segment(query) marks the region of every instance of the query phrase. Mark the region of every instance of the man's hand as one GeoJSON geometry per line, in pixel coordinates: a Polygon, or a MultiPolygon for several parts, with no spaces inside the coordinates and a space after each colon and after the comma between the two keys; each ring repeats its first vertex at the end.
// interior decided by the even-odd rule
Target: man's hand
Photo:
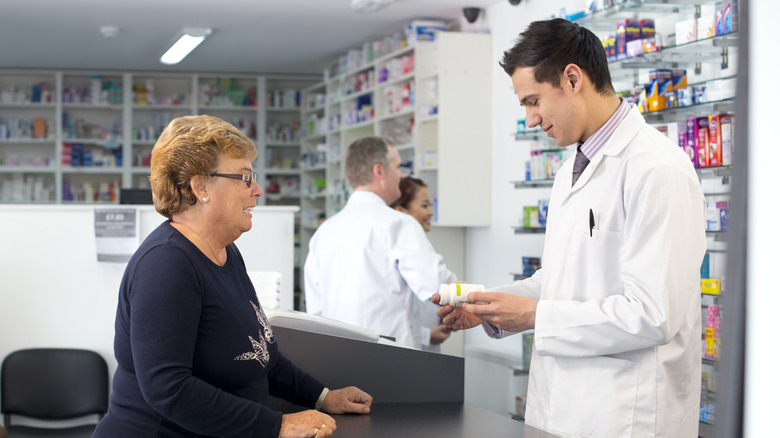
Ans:
{"type": "Polygon", "coordinates": [[[468,295],[469,303],[463,303],[462,311],[473,315],[478,318],[487,322],[500,329],[513,332],[519,332],[535,328],[537,301],[526,297],[506,293],[494,292],[473,292],[468,295]]]}
{"type": "MultiPolygon", "coordinates": [[[[444,324],[452,330],[459,330],[471,328],[481,324],[483,320],[469,312],[465,311],[462,307],[454,307],[448,304],[439,308],[436,313],[441,319],[443,324],[444,324]]],[[[438,293],[434,293],[432,297],[432,302],[435,304],[439,304],[441,298],[438,293]]]]}

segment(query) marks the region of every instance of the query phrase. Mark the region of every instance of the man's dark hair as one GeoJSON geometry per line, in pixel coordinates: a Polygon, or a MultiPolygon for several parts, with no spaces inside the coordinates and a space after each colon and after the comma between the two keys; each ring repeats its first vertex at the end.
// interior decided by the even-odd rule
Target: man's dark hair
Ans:
{"type": "Polygon", "coordinates": [[[561,74],[569,63],[577,64],[588,77],[598,92],[602,94],[614,93],[604,47],[599,38],[589,30],[565,19],[558,18],[549,20],[532,22],[526,30],[522,32],[512,48],[504,52],[504,56],[499,65],[512,77],[516,68],[533,67],[534,79],[540,83],[548,83],[560,89],[561,74]]]}

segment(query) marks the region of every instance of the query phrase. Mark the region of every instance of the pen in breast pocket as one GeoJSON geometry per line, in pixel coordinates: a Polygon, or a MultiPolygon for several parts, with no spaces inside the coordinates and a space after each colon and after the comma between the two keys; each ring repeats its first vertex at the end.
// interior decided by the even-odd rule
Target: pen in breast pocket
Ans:
{"type": "Polygon", "coordinates": [[[595,224],[594,214],[592,209],[589,209],[589,223],[590,237],[592,237],[595,224]]]}

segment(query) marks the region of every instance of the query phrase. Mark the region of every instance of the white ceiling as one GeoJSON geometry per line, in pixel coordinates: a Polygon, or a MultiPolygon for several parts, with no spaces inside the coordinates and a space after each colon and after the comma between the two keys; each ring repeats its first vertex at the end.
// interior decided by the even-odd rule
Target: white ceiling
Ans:
{"type": "Polygon", "coordinates": [[[0,18],[0,68],[28,69],[41,68],[91,70],[210,72],[274,74],[319,74],[339,56],[367,41],[378,39],[403,30],[405,24],[415,19],[440,18],[450,21],[461,20],[463,7],[487,7],[503,0],[398,0],[382,10],[359,14],[351,10],[351,0],[3,0],[0,18]],[[159,57],[183,27],[209,27],[213,29],[211,36],[183,61],[174,67],[159,64],[159,57]],[[103,38],[99,28],[106,25],[117,26],[120,30],[115,38],[103,38]]]}

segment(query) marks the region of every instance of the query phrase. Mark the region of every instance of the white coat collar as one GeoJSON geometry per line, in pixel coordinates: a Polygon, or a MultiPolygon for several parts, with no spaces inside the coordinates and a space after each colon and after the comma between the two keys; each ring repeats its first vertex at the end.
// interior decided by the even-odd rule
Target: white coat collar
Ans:
{"type": "Polygon", "coordinates": [[[348,199],[348,203],[354,202],[364,202],[379,203],[387,207],[386,201],[381,197],[375,193],[370,191],[364,190],[359,190],[352,193],[348,199]]]}
{"type": "MultiPolygon", "coordinates": [[[[567,182],[573,192],[584,186],[597,169],[604,156],[617,156],[627,147],[630,142],[637,134],[645,123],[643,116],[635,106],[629,112],[617,127],[606,143],[596,154],[590,161],[589,165],[587,166],[574,186],[571,186],[571,166],[567,167],[567,171],[568,177],[567,182]]],[[[572,165],[574,157],[571,158],[572,165]]]]}

